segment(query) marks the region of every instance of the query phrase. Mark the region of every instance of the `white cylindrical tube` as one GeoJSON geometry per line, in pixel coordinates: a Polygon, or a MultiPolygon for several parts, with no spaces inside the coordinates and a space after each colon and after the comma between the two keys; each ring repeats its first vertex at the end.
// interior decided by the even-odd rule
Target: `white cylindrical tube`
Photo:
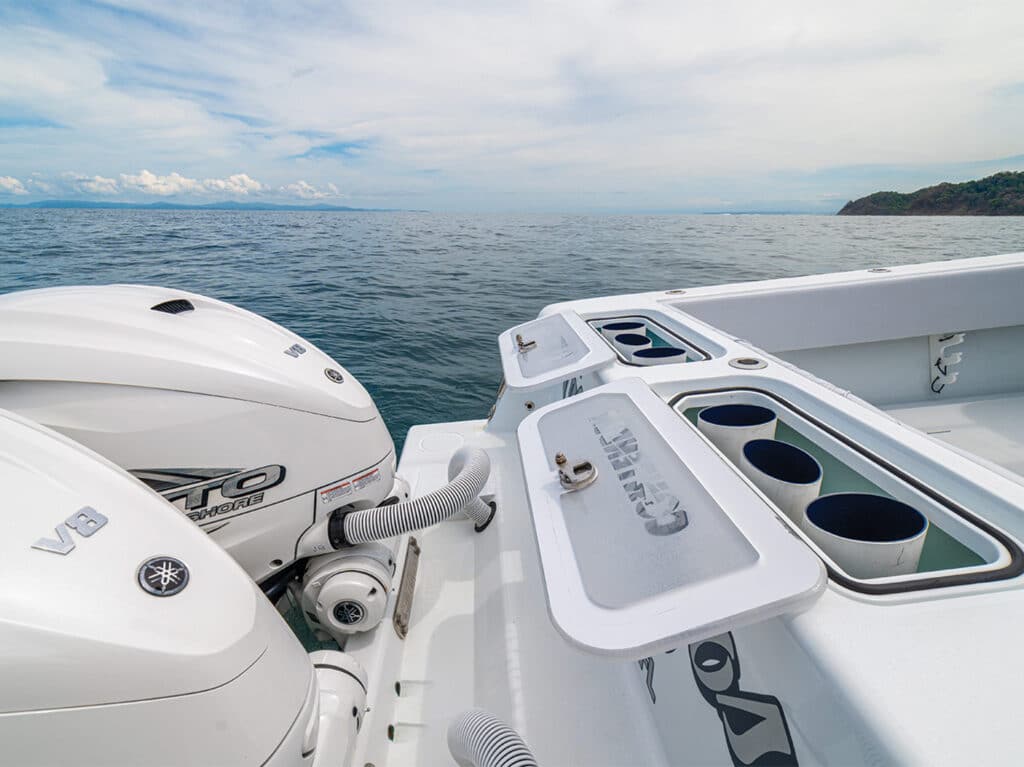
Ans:
{"type": "Polygon", "coordinates": [[[777,420],[774,412],[767,408],[755,405],[731,403],[707,407],[698,412],[697,423],[698,428],[732,463],[739,465],[742,448],[746,442],[756,439],[772,439],[775,434],[777,420]]]}
{"type": "Polygon", "coordinates": [[[609,341],[613,341],[615,336],[626,333],[630,333],[642,335],[646,335],[646,323],[640,321],[628,320],[620,320],[607,323],[600,327],[600,331],[609,341]]]}
{"type": "Polygon", "coordinates": [[[930,524],[927,517],[912,506],[885,496],[861,493],[835,493],[818,498],[805,508],[803,528],[809,537],[840,567],[853,577],[866,579],[916,573],[930,524]]]}
{"type": "Polygon", "coordinates": [[[626,333],[615,336],[612,344],[628,361],[631,360],[633,353],[641,349],[650,348],[652,341],[645,335],[633,333],[626,333]]]}
{"type": "Polygon", "coordinates": [[[640,349],[632,354],[631,360],[634,364],[648,366],[683,362],[687,361],[687,354],[685,350],[669,346],[655,347],[652,346],[645,349],[640,349]]]}
{"type": "Polygon", "coordinates": [[[748,441],[741,450],[740,468],[769,499],[797,525],[802,523],[804,510],[820,493],[823,474],[821,466],[813,456],[798,447],[777,440],[760,439],[748,441]]]}

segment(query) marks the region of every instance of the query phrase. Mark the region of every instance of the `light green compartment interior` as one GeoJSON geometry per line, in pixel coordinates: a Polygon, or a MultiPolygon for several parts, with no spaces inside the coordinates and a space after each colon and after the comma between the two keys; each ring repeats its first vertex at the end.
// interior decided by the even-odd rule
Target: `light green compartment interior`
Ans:
{"type": "MultiPolygon", "coordinates": [[[[869,493],[892,497],[871,481],[836,458],[830,453],[792,428],[779,417],[775,439],[791,444],[804,450],[815,458],[822,467],[823,473],[821,495],[843,492],[869,493]]],[[[982,557],[943,530],[931,520],[917,571],[922,572],[978,566],[986,563],[982,557]]],[[[703,407],[693,407],[685,410],[684,415],[696,426],[698,413],[703,407]]]]}
{"type": "Polygon", "coordinates": [[[671,347],[675,345],[664,339],[654,330],[652,330],[649,325],[646,330],[646,334],[652,343],[652,347],[658,348],[659,347],[671,347]]]}
{"type": "Polygon", "coordinates": [[[684,362],[702,361],[706,356],[684,338],[676,336],[666,329],[658,325],[650,318],[638,315],[634,315],[611,318],[604,318],[600,320],[588,320],[588,324],[599,332],[602,325],[608,322],[637,320],[646,323],[645,334],[650,340],[653,348],[668,347],[685,349],[688,353],[684,362]]]}

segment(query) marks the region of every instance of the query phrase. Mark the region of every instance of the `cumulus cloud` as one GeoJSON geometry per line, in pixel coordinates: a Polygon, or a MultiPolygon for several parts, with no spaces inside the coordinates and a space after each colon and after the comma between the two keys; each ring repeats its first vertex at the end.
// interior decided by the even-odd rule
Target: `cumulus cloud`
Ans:
{"type": "Polygon", "coordinates": [[[176,171],[166,175],[155,174],[143,168],[138,174],[120,174],[120,188],[125,191],[134,191],[152,195],[162,196],[218,193],[241,196],[262,191],[266,188],[264,184],[244,173],[234,174],[225,178],[210,178],[201,180],[184,176],[176,171]]]}
{"type": "MultiPolygon", "coordinates": [[[[116,179],[103,177],[99,175],[89,176],[68,172],[62,176],[75,192],[97,195],[117,195],[121,190],[116,179]]],[[[37,179],[35,183],[43,191],[50,191],[50,185],[37,179]]]]}
{"type": "MultiPolygon", "coordinates": [[[[0,176],[0,195],[26,195],[37,194],[111,197],[131,193],[161,197],[244,197],[269,193],[271,187],[246,173],[233,173],[222,178],[191,178],[175,171],[164,175],[143,169],[136,173],[120,173],[116,178],[68,171],[49,178],[40,173],[34,173],[23,182],[12,176],[0,176]]],[[[329,196],[322,190],[301,180],[303,194],[295,195],[309,200],[329,196]]],[[[327,189],[337,196],[338,188],[333,184],[329,184],[327,189]]]]}
{"type": "Polygon", "coordinates": [[[323,187],[319,188],[311,184],[304,180],[299,180],[294,183],[282,186],[280,190],[284,194],[306,200],[314,200],[341,196],[339,188],[333,183],[328,183],[323,187]]]}
{"type": "Polygon", "coordinates": [[[204,188],[208,191],[220,191],[238,195],[245,195],[262,191],[266,188],[265,185],[243,173],[232,175],[225,179],[207,179],[202,182],[204,188]]]}
{"type": "Polygon", "coordinates": [[[137,191],[147,194],[165,196],[192,193],[200,190],[200,183],[195,179],[187,178],[176,172],[165,175],[158,175],[144,169],[139,173],[134,175],[130,174],[120,174],[120,183],[122,188],[128,191],[137,191]]]}
{"type": "Polygon", "coordinates": [[[28,191],[19,179],[9,176],[0,176],[0,194],[12,194],[21,195],[28,194],[28,191]]]}
{"type": "Polygon", "coordinates": [[[36,172],[29,178],[25,182],[26,187],[33,193],[39,193],[48,194],[55,191],[54,185],[44,179],[40,173],[36,172]]]}

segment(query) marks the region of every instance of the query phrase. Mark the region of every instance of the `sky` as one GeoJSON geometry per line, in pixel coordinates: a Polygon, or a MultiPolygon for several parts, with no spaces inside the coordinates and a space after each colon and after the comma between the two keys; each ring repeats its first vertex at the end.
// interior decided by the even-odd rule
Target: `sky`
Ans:
{"type": "Polygon", "coordinates": [[[0,0],[0,203],[77,199],[140,202],[283,202],[456,211],[649,212],[771,210],[833,212],[846,201],[881,189],[902,191],[1024,167],[1024,3],[935,0],[716,2],[556,2],[463,0],[438,2],[268,0],[260,3],[0,0]]]}

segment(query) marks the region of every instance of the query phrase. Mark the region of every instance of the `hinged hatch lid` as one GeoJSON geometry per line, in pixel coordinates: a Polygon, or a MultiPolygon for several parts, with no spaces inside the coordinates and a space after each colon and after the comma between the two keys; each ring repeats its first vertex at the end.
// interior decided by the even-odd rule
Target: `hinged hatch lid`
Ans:
{"type": "Polygon", "coordinates": [[[500,335],[499,342],[504,374],[508,385],[513,388],[531,388],[564,376],[580,374],[614,362],[615,354],[579,316],[571,311],[547,316],[516,326],[500,335]]]}
{"type": "Polygon", "coordinates": [[[595,653],[636,658],[682,646],[737,627],[805,608],[824,589],[827,573],[819,558],[778,519],[775,511],[678,415],[642,381],[634,378],[611,383],[579,396],[540,409],[520,424],[519,439],[529,502],[539,548],[549,608],[555,626],[573,644],[595,653]],[[556,454],[566,457],[562,468],[579,489],[566,489],[559,477],[556,454]]]}

